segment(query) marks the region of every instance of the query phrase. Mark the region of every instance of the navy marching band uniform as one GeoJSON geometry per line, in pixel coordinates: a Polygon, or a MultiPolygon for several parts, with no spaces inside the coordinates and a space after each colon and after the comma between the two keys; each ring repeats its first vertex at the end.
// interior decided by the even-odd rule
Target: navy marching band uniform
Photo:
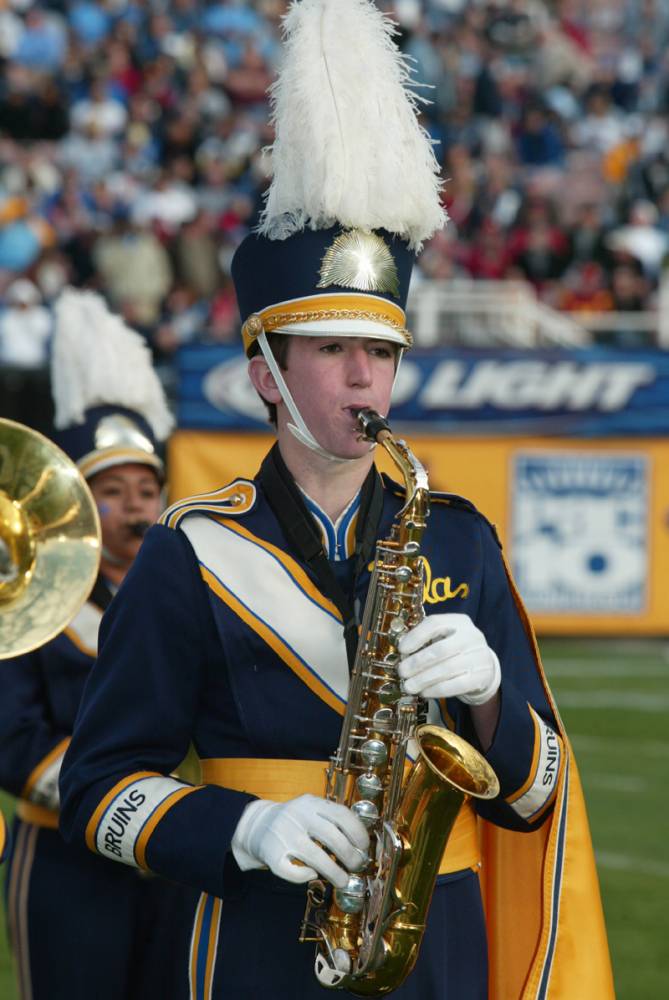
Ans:
{"type": "Polygon", "coordinates": [[[1,677],[3,693],[0,711],[0,785],[19,799],[6,875],[6,898],[9,930],[21,997],[106,998],[110,1000],[179,997],[179,976],[187,948],[193,906],[188,889],[129,870],[122,871],[78,847],[66,845],[58,831],[58,772],[71,735],[82,693],[96,655],[97,635],[102,613],[112,597],[100,576],[90,599],[65,631],[37,651],[3,662],[1,677]]]}
{"type": "MultiPolygon", "coordinates": [[[[183,973],[196,897],[189,888],[128,869],[123,871],[78,846],[66,844],[59,831],[59,772],[97,651],[101,618],[111,601],[113,584],[100,572],[87,602],[61,634],[34,651],[2,662],[0,672],[0,785],[18,798],[6,883],[8,922],[22,1000],[160,1000],[186,995],[187,981],[183,973]]],[[[167,436],[172,420],[144,340],[109,312],[103,300],[94,293],[65,289],[56,304],[51,373],[58,441],[95,492],[95,476],[105,476],[109,492],[98,503],[102,526],[102,566],[118,585],[148,522],[138,522],[139,514],[157,516],[164,473],[155,442],[167,436]],[[148,502],[146,488],[137,487],[140,502],[127,484],[139,468],[155,479],[148,502]],[[119,547],[119,518],[133,521],[132,542],[119,547]]],[[[132,527],[126,522],[124,539],[132,527]]]]}
{"type": "MultiPolygon", "coordinates": [[[[229,845],[241,813],[254,795],[281,800],[306,791],[324,794],[324,762],[336,746],[349,683],[340,612],[323,596],[309,567],[292,552],[259,480],[237,481],[222,490],[173,505],[150,532],[124,584],[124,600],[113,604],[102,627],[102,644],[62,774],[63,830],[69,839],[119,861],[180,880],[202,891],[195,922],[189,966],[191,998],[315,998],[325,995],[313,976],[313,949],[296,941],[304,905],[304,887],[289,885],[266,871],[239,872],[229,845]],[[192,742],[201,762],[203,785],[190,786],[169,776],[192,742]]],[[[471,615],[502,664],[502,708],[495,739],[486,756],[500,778],[501,797],[476,808],[484,817],[513,830],[533,830],[551,813],[562,749],[553,714],[537,672],[534,652],[508,581],[496,536],[490,525],[466,500],[435,495],[423,550],[429,568],[426,613],[454,610],[471,615]]],[[[402,1000],[451,996],[464,1000],[486,996],[485,931],[478,880],[476,828],[471,808],[460,816],[444,858],[417,967],[395,995],[402,1000]],[[456,977],[466,967],[466,981],[456,977]]],[[[321,529],[328,559],[343,586],[350,586],[359,501],[356,497],[334,527],[309,499],[305,503],[321,529]]],[[[476,743],[467,705],[451,699],[430,705],[430,719],[451,726],[476,743]]],[[[383,507],[376,537],[387,537],[404,492],[384,478],[383,507]]],[[[363,603],[370,577],[367,565],[358,577],[355,597],[363,603]]]]}
{"type": "MultiPolygon", "coordinates": [[[[290,812],[303,794],[325,795],[325,763],[337,746],[347,698],[355,608],[363,606],[370,579],[371,539],[386,539],[404,493],[372,470],[334,526],[282,467],[277,445],[253,481],[238,480],[218,491],[174,504],[151,531],[102,624],[100,655],[91,675],[61,775],[62,828],[69,841],[134,868],[147,869],[200,890],[188,966],[191,999],[317,1000],[325,995],[314,974],[314,949],[298,943],[306,889],[254,867],[238,851],[244,817],[290,812]],[[192,786],[171,775],[192,744],[201,762],[201,783],[192,786]],[[294,502],[281,507],[268,470],[273,462],[294,502]],[[319,544],[301,546],[292,529],[294,513],[313,536],[319,544]]],[[[280,442],[293,434],[307,463],[311,452],[335,464],[355,452],[347,446],[330,452],[291,396],[277,346],[282,336],[343,339],[376,339],[395,352],[395,370],[412,342],[405,311],[414,254],[445,223],[438,162],[419,120],[405,61],[392,41],[392,30],[372,0],[302,0],[287,11],[282,71],[272,91],[273,128],[272,179],[259,226],[237,249],[231,266],[248,358],[261,352],[265,367],[251,363],[255,387],[273,385],[280,442]]],[[[421,550],[426,560],[426,613],[458,612],[471,618],[501,662],[500,716],[487,756],[500,781],[500,798],[462,809],[447,845],[416,968],[394,995],[399,1000],[488,1000],[487,957],[490,953],[490,1000],[549,1000],[574,1000],[573,981],[604,1000],[613,994],[598,984],[611,978],[587,826],[567,743],[539,665],[536,644],[490,525],[464,500],[436,495],[421,550]],[[530,843],[536,863],[518,862],[517,842],[530,843]],[[479,879],[479,841],[482,852],[488,947],[479,879]],[[603,957],[594,975],[589,973],[597,941],[603,957]],[[585,928],[580,938],[565,932],[566,922],[585,928]],[[573,851],[566,838],[567,817],[576,833],[573,851]],[[518,886],[525,890],[525,903],[516,906],[518,886]]],[[[470,709],[461,697],[429,702],[429,721],[453,727],[477,745],[470,709]]],[[[369,405],[360,386],[347,403],[369,405]]],[[[272,863],[265,852],[252,849],[252,861],[272,863]]]]}

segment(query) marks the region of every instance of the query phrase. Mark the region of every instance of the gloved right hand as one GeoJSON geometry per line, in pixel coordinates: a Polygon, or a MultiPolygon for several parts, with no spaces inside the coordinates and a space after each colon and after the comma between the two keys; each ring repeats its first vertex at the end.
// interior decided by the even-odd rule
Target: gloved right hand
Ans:
{"type": "Polygon", "coordinates": [[[306,794],[283,803],[261,800],[252,801],[242,813],[231,843],[232,852],[240,868],[244,870],[266,866],[276,875],[291,882],[302,883],[321,876],[339,888],[344,888],[348,880],[348,872],[360,870],[366,863],[369,844],[368,833],[360,819],[345,806],[310,794],[306,794]],[[330,857],[323,847],[328,848],[347,870],[330,857]]]}

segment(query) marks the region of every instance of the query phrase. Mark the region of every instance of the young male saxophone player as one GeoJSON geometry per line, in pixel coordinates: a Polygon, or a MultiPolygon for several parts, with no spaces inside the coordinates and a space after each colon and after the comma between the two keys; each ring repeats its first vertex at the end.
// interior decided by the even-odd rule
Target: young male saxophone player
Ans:
{"type": "MultiPolygon", "coordinates": [[[[369,441],[360,440],[357,413],[367,407],[387,415],[398,363],[410,343],[404,312],[414,248],[443,222],[434,158],[402,85],[407,77],[381,17],[368,0],[304,0],[287,15],[287,57],[275,92],[274,176],[261,233],[247,238],[237,252],[233,268],[252,383],[276,414],[277,441],[254,480],[238,479],[218,491],[176,503],[147,535],[142,551],[103,622],[101,648],[61,776],[65,835],[106,856],[184,881],[202,891],[184,983],[192,997],[316,1000],[326,994],[313,975],[313,951],[297,941],[308,881],[318,875],[339,887],[366,864],[368,830],[352,811],[323,797],[323,763],[336,748],[348,690],[348,668],[377,538],[386,538],[403,502],[403,490],[377,474],[369,441]],[[169,776],[192,742],[201,761],[202,784],[192,787],[169,776]]],[[[405,1000],[612,996],[596,878],[564,738],[522,609],[507,576],[495,531],[467,500],[435,495],[422,551],[434,574],[464,583],[450,606],[429,605],[427,618],[401,639],[399,675],[405,691],[428,699],[430,720],[453,727],[481,749],[500,778],[498,799],[462,811],[443,858],[417,967],[394,995],[405,1000]],[[586,844],[576,862],[583,890],[565,892],[561,873],[572,864],[569,827],[577,822],[586,844]],[[477,823],[492,863],[483,869],[490,920],[490,988],[477,823]],[[586,954],[576,955],[564,921],[588,920],[586,954]],[[529,838],[533,849],[508,866],[509,844],[497,840],[495,823],[514,843],[529,838]],[[503,906],[514,907],[514,927],[504,921],[503,906]]]]}

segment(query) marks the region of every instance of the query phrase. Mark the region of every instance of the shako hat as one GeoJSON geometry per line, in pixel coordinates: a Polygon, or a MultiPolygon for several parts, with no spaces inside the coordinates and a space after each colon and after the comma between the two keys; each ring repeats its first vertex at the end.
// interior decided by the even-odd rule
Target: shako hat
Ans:
{"type": "Polygon", "coordinates": [[[52,349],[51,380],[55,409],[56,441],[77,464],[85,478],[89,479],[97,473],[113,466],[129,463],[146,465],[154,469],[162,482],[164,474],[163,462],[156,451],[156,444],[167,437],[174,423],[162,387],[153,367],[150,350],[141,336],[129,328],[120,317],[110,312],[103,298],[96,293],[65,288],[55,305],[55,327],[52,349]]]}
{"type": "Polygon", "coordinates": [[[394,41],[397,26],[369,0],[301,0],[293,3],[284,19],[284,56],[279,75],[270,92],[275,138],[271,151],[272,179],[258,230],[243,241],[233,259],[232,274],[239,304],[245,350],[250,355],[260,334],[272,332],[306,335],[364,336],[388,340],[408,349],[413,341],[406,328],[405,309],[413,259],[425,240],[445,223],[446,215],[441,203],[439,169],[429,137],[418,120],[419,98],[407,58],[400,53],[394,41]]]}

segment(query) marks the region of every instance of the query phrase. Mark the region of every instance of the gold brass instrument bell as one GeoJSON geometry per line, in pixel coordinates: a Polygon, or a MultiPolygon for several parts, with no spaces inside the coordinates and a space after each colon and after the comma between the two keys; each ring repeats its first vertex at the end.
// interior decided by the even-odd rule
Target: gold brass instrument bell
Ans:
{"type": "Polygon", "coordinates": [[[75,616],[90,593],[98,572],[101,547],[100,523],[95,502],[85,481],[76,466],[54,443],[34,430],[7,419],[0,419],[0,660],[29,652],[55,637],[75,616]]]}

